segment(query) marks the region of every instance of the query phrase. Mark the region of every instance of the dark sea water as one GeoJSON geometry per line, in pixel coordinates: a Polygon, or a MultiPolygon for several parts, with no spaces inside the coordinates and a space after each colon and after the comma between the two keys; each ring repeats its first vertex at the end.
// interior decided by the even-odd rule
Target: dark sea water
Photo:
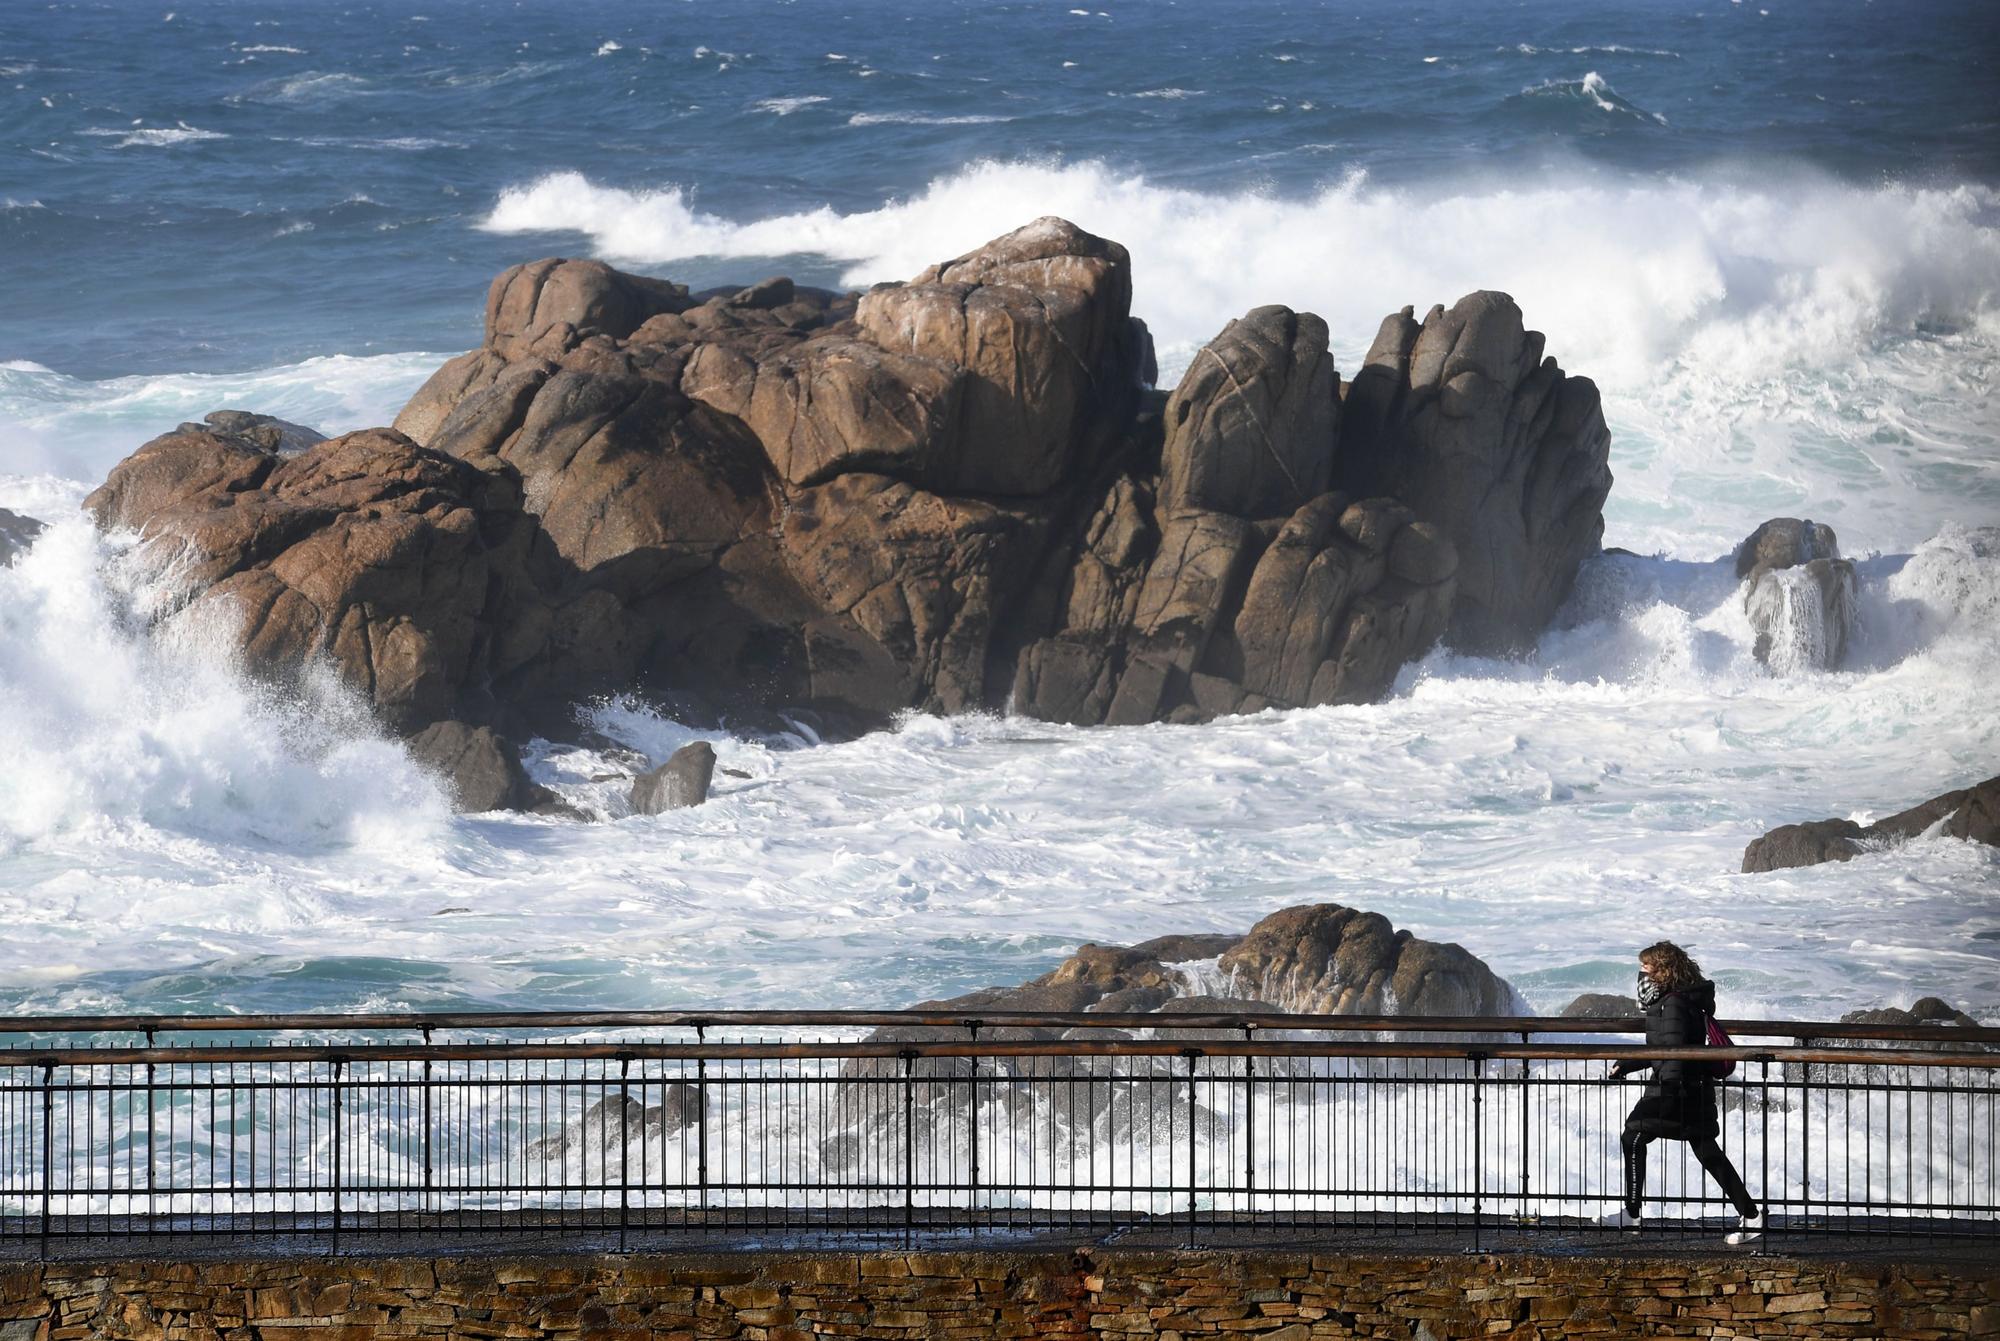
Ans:
{"type": "MultiPolygon", "coordinates": [[[[1813,870],[1738,876],[1742,845],[1773,824],[1836,814],[1873,818],[1994,773],[2000,753],[2000,197],[2000,4],[1928,0],[1034,4],[944,0],[340,4],[247,0],[0,4],[0,505],[58,522],[0,585],[0,1009],[897,1004],[1045,971],[1079,942],[1243,927],[1285,904],[1335,898],[1474,950],[1545,1010],[1583,989],[1629,991],[1631,949],[1669,932],[1695,948],[1738,1010],[1815,1017],[1935,992],[1991,1018],[2000,1005],[2000,857],[1940,839],[1813,870]],[[451,814],[433,782],[336,694],[280,701],[241,678],[221,641],[172,623],[173,577],[75,519],[77,501],[139,442],[225,404],[341,431],[385,422],[442,359],[477,342],[485,285],[504,266],[545,254],[591,255],[702,287],[777,273],[852,287],[905,276],[1047,212],[1124,242],[1167,381],[1226,320],[1264,302],[1319,311],[1349,372],[1388,311],[1508,290],[1567,370],[1597,379],[1614,436],[1606,541],[1636,554],[1593,562],[1564,624],[1520,662],[1432,655],[1382,704],[1156,729],[1081,732],[1000,718],[920,719],[846,745],[718,738],[728,783],[698,811],[629,817],[608,759],[537,744],[530,768],[600,823],[451,814]],[[1727,554],[1760,520],[1787,513],[1830,522],[1863,568],[1862,625],[1839,671],[1760,666],[1727,554]]],[[[593,706],[591,725],[657,760],[693,735],[643,702],[593,706]]]]}
{"type": "MultiPolygon", "coordinates": [[[[921,197],[977,163],[1093,164],[1162,189],[1300,198],[1364,172],[1376,187],[1613,183],[1682,175],[1751,182],[1809,171],[1861,186],[1995,184],[2000,165],[2000,6],[1931,0],[1765,4],[1694,0],[1599,3],[1069,4],[885,0],[651,4],[563,3],[28,3],[0,6],[0,238],[7,271],[0,354],[82,377],[262,367],[324,354],[459,348],[474,339],[477,292],[494,271],[526,254],[579,248],[568,223],[620,228],[601,208],[542,209],[527,236],[479,231],[503,191],[565,172],[614,191],[675,192],[717,231],[823,209],[850,216],[921,197]]],[[[698,283],[739,276],[790,253],[785,235],[731,240],[667,220],[625,249],[698,283]]]]}

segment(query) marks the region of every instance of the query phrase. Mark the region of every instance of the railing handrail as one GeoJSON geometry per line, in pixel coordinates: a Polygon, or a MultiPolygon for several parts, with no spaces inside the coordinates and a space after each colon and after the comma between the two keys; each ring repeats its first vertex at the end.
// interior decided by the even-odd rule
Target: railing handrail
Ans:
{"type": "MultiPolygon", "coordinates": [[[[1036,1012],[932,1009],[897,1010],[518,1011],[173,1015],[32,1016],[0,1017],[0,1036],[26,1034],[293,1032],[331,1033],[397,1031],[549,1030],[928,1027],[932,1028],[1239,1029],[1249,1031],[1373,1033],[1624,1034],[1644,1032],[1643,1016],[1592,1019],[1537,1016],[1484,1016],[1472,1017],[1243,1013],[1036,1012]]],[[[2000,1026],[1916,1025],[1739,1019],[1718,1021],[1732,1036],[1808,1040],[1831,1039],[1966,1044],[2000,1044],[2000,1026]]]]}
{"type": "Polygon", "coordinates": [[[1252,1039],[1118,1039],[763,1042],[757,1043],[569,1042],[253,1044],[0,1050],[0,1069],[155,1064],[297,1062],[353,1063],[440,1060],[812,1060],[1041,1057],[1286,1057],[1427,1060],[1597,1060],[1790,1063],[2000,1070],[2000,1054],[1895,1048],[1779,1047],[1650,1047],[1609,1044],[1541,1044],[1488,1041],[1434,1042],[1252,1039]]]}

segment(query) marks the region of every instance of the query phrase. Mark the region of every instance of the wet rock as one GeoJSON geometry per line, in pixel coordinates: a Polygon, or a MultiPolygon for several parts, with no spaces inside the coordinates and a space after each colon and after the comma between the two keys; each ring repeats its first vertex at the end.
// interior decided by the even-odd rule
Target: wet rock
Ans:
{"type": "Polygon", "coordinates": [[[121,463],[85,504],[102,526],[130,528],[181,551],[194,599],[184,618],[212,618],[234,629],[252,670],[281,679],[295,677],[323,658],[368,699],[390,728],[410,733],[448,717],[467,685],[490,683],[547,651],[548,629],[556,616],[537,576],[518,491],[511,478],[482,472],[385,429],[348,434],[288,457],[235,437],[184,427],[147,444],[121,463]]]}
{"type": "Polygon", "coordinates": [[[1599,993],[1584,993],[1571,1000],[1556,1013],[1563,1018],[1588,1019],[1619,1019],[1632,1018],[1640,1014],[1636,1001],[1632,998],[1617,994],[1599,993]]]}
{"type": "Polygon", "coordinates": [[[1835,668],[1843,658],[1856,619],[1857,579],[1853,564],[1840,557],[1836,534],[1824,524],[1793,518],[1776,518],[1763,523],[1735,551],[1735,569],[1744,584],[1744,602],[1755,636],[1753,652],[1758,660],[1780,671],[1835,668]]]}
{"type": "Polygon", "coordinates": [[[1473,651],[1518,651],[1530,647],[1573,587],[1581,560],[1599,551],[1603,503],[1610,489],[1609,438],[1594,382],[1565,374],[1543,351],[1543,335],[1525,329],[1520,310],[1506,294],[1482,291],[1430,312],[1420,324],[1409,307],[1385,320],[1344,401],[1336,486],[1356,495],[1393,494],[1452,542],[1458,563],[1449,636],[1455,644],[1473,651]]]}
{"type": "Polygon", "coordinates": [[[302,448],[295,426],[232,410],[141,447],[91,500],[103,525],[134,525],[192,549],[197,606],[236,610],[251,663],[287,674],[322,656],[401,733],[446,720],[551,723],[586,695],[670,686],[731,720],[784,708],[859,730],[905,711],[1013,710],[1076,725],[1170,722],[1379,697],[1449,627],[1539,627],[1599,524],[1602,426],[1588,382],[1562,378],[1506,299],[1477,294],[1420,328],[1406,317],[1344,403],[1320,318],[1281,307],[1260,308],[1224,328],[1170,395],[1153,390],[1150,339],[1131,313],[1130,259],[1118,244],[1045,218],[899,283],[842,295],[774,279],[702,293],[586,261],[549,258],[508,269],[490,288],[482,346],[443,365],[385,430],[302,448]]]}
{"type": "Polygon", "coordinates": [[[1962,839],[2000,846],[2000,775],[1968,788],[1948,792],[1864,827],[1848,819],[1829,819],[1779,826],[1747,845],[1740,870],[1747,874],[1851,859],[1872,846],[1885,846],[1927,834],[1962,839]]]}
{"type": "Polygon", "coordinates": [[[963,394],[956,405],[954,487],[976,493],[1040,494],[1088,462],[1105,435],[1097,430],[1127,421],[1137,400],[1146,342],[1130,320],[1130,260],[1123,247],[1046,216],[952,261],[929,268],[905,284],[878,285],[860,300],[855,323],[881,349],[965,370],[963,394]]]}
{"type": "Polygon", "coordinates": [[[1252,519],[1285,517],[1326,491],[1331,478],[1338,431],[1339,377],[1328,350],[1326,325],[1318,316],[1270,305],[1232,321],[1198,353],[1167,405],[1161,500],[1168,511],[1207,510],[1252,519]]]}
{"type": "Polygon", "coordinates": [[[11,564],[14,558],[31,546],[45,528],[45,524],[35,519],[0,508],[0,567],[11,564]]]}
{"type": "Polygon", "coordinates": [[[663,765],[634,779],[629,801],[635,814],[652,815],[702,804],[707,799],[715,767],[715,753],[712,745],[705,741],[696,741],[680,748],[663,765]]]}
{"type": "Polygon", "coordinates": [[[1510,985],[1459,945],[1424,941],[1394,927],[1382,916],[1333,904],[1292,907],[1266,918],[1220,959],[1221,970],[1246,994],[1298,1013],[1470,1016],[1514,1014],[1518,1001],[1510,985]]]}
{"type": "Polygon", "coordinates": [[[525,1150],[528,1160],[578,1165],[576,1172],[594,1174],[618,1159],[626,1145],[657,1140],[696,1126],[701,1121],[702,1101],[698,1087],[677,1082],[655,1085],[633,1083],[632,1090],[646,1094],[658,1091],[661,1102],[648,1106],[630,1095],[611,1094],[590,1104],[579,1117],[529,1143],[525,1150]]]}
{"type": "Polygon", "coordinates": [[[295,455],[326,440],[326,436],[313,429],[271,416],[242,410],[226,409],[209,412],[200,425],[184,424],[183,430],[199,431],[204,428],[222,436],[243,440],[263,450],[283,456],[295,455]]]}
{"type": "Polygon", "coordinates": [[[550,793],[530,782],[516,749],[489,727],[450,720],[433,723],[405,742],[412,758],[447,782],[457,810],[470,813],[530,809],[552,800],[550,793]]]}

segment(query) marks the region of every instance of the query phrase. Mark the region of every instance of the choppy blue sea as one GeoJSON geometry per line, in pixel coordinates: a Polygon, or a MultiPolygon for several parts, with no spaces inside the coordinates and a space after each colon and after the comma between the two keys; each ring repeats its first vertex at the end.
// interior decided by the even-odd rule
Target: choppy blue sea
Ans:
{"type": "MultiPolygon", "coordinates": [[[[1385,704],[1147,731],[1078,733],[993,719],[919,720],[848,746],[722,740],[723,762],[753,775],[684,816],[623,818],[591,759],[542,751],[533,767],[604,823],[454,816],[395,745],[337,706],[269,702],[214,649],[156,636],[160,578],[71,520],[0,581],[0,1006],[896,1003],[1044,970],[1078,941],[1238,927],[1290,901],[1337,898],[1475,950],[1546,1008],[1585,988],[1627,989],[1630,948],[1675,930],[1749,1009],[1823,1013],[1932,991],[1991,1014],[2000,1004],[2000,867],[1982,850],[1935,841],[1813,872],[1737,877],[1742,844],[1780,821],[1889,811],[1996,771],[2000,526],[2000,5],[1939,0],[1539,0],[1535,3],[852,0],[543,1],[0,3],[0,505],[61,522],[116,459],[180,419],[233,404],[339,431],[383,422],[443,358],[475,343],[488,279],[535,255],[591,255],[702,287],[779,273],[844,287],[903,277],[1046,212],[1123,241],[1168,380],[1229,317],[1273,301],[1321,312],[1350,371],[1387,311],[1509,290],[1566,368],[1599,381],[1614,434],[1607,542],[1637,553],[1594,569],[1577,610],[1523,663],[1433,656],[1385,704]],[[1865,564],[1864,628],[1843,670],[1774,675],[1756,664],[1724,554],[1761,519],[1787,513],[1828,521],[1865,564]]],[[[654,755],[687,737],[641,703],[597,706],[598,727],[654,755]]]]}

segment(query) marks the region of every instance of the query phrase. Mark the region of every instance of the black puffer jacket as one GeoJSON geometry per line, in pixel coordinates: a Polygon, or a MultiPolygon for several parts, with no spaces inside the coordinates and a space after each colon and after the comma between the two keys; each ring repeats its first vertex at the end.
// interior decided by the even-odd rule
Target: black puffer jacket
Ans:
{"type": "MultiPolygon", "coordinates": [[[[1654,1074],[1628,1120],[1628,1126],[1652,1135],[1680,1139],[1716,1133],[1715,1079],[1707,1063],[1666,1060],[1655,1063],[1640,1061],[1620,1062],[1618,1074],[1631,1074],[1651,1068],[1654,1074]]],[[[1667,994],[1646,1011],[1646,1042],[1649,1047],[1703,1047],[1707,1041],[1705,1017],[1715,1014],[1715,991],[1713,983],[1703,979],[1691,988],[1667,994]]]]}

